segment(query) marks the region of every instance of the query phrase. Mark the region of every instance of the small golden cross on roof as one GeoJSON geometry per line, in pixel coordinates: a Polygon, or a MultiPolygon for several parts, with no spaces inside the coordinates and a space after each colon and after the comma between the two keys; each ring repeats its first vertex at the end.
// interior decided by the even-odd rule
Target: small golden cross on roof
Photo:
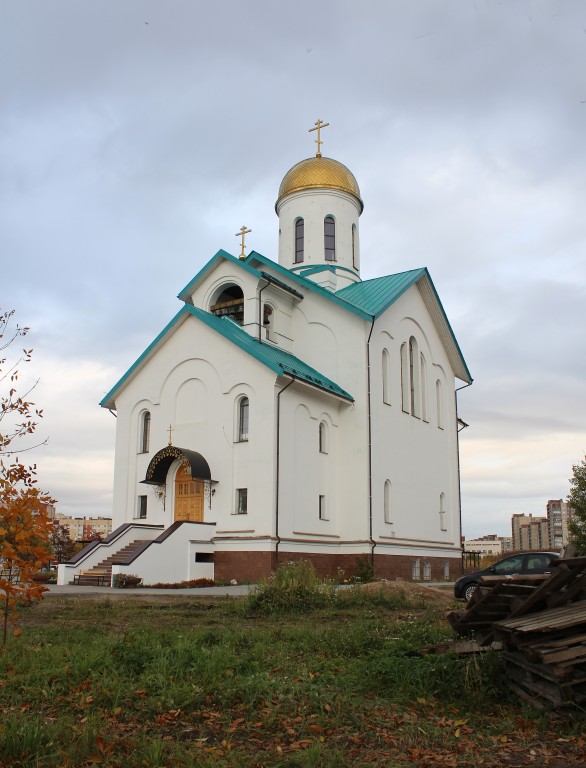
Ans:
{"type": "Polygon", "coordinates": [[[245,235],[252,232],[252,230],[247,228],[243,225],[238,233],[235,233],[235,236],[241,237],[241,252],[239,258],[242,260],[246,259],[246,255],[244,250],[245,248],[245,235]]]}
{"type": "Polygon", "coordinates": [[[171,424],[170,423],[168,430],[167,430],[169,433],[169,441],[168,445],[171,446],[172,446],[172,433],[174,430],[171,424]]]}
{"type": "Polygon", "coordinates": [[[317,131],[317,139],[313,141],[317,142],[317,150],[316,157],[322,157],[321,150],[321,145],[323,142],[320,137],[320,132],[323,127],[329,126],[329,123],[325,123],[319,118],[315,123],[315,127],[309,129],[309,132],[317,131]]]}

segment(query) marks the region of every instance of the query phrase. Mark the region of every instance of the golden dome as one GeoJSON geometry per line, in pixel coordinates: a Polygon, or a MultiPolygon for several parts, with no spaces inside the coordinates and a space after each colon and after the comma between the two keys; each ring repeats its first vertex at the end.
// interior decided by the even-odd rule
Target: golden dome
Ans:
{"type": "Polygon", "coordinates": [[[356,198],[360,205],[360,213],[364,206],[360,196],[360,192],[357,181],[349,169],[341,163],[330,158],[316,156],[304,160],[298,163],[287,172],[280,186],[276,206],[287,195],[294,192],[307,189],[318,188],[337,189],[352,195],[356,198]]]}

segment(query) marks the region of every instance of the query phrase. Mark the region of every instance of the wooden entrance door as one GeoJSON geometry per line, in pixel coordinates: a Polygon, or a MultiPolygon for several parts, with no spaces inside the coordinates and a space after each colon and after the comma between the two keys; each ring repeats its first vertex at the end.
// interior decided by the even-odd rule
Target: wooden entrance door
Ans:
{"type": "Polygon", "coordinates": [[[190,467],[182,464],[177,473],[175,480],[175,500],[174,521],[182,521],[203,522],[204,489],[204,484],[202,480],[192,478],[190,467]]]}

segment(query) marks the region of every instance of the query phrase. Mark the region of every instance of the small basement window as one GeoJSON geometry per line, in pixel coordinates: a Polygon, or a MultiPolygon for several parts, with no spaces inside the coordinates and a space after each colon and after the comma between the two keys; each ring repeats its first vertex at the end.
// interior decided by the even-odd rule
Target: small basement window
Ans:
{"type": "Polygon", "coordinates": [[[201,553],[197,552],[195,555],[195,563],[214,563],[214,553],[201,553]]]}

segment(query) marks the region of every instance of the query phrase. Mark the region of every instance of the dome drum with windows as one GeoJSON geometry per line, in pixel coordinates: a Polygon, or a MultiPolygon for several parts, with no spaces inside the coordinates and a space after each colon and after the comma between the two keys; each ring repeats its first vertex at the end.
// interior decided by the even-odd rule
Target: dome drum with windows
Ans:
{"type": "Polygon", "coordinates": [[[318,156],[300,161],[287,172],[281,183],[275,208],[279,219],[279,263],[286,268],[307,274],[313,281],[333,290],[337,290],[360,279],[360,269],[358,221],[364,207],[357,181],[349,169],[341,163],[330,158],[318,156]]]}

